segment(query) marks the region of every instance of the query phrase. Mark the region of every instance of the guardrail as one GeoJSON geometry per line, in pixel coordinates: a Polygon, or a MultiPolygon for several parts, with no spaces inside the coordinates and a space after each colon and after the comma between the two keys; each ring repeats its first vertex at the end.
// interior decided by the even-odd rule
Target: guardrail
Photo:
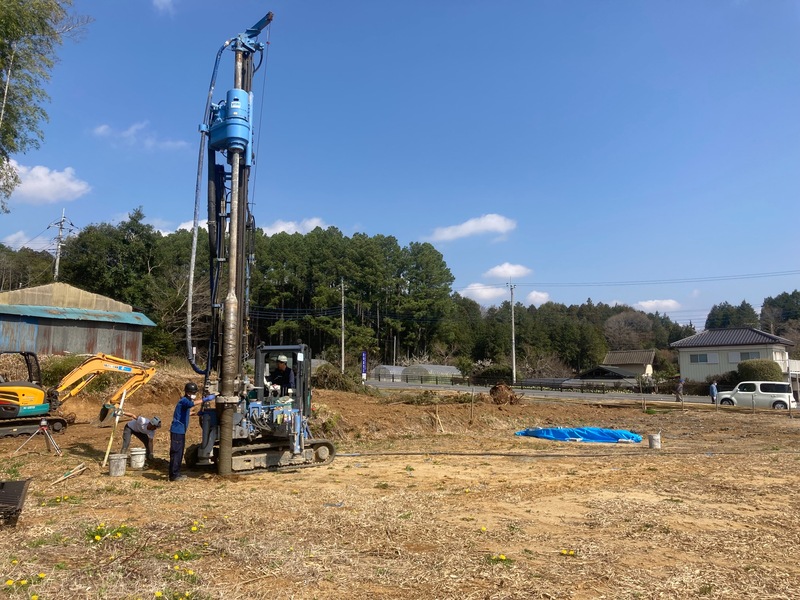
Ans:
{"type": "MultiPolygon", "coordinates": [[[[635,385],[613,382],[607,384],[595,382],[567,383],[562,379],[543,379],[541,380],[525,380],[519,381],[511,387],[521,389],[580,392],[589,393],[631,392],[636,393],[658,393],[657,388],[640,390],[635,385]]],[[[498,383],[498,378],[462,377],[454,377],[450,375],[389,375],[375,375],[369,379],[372,381],[398,383],[440,385],[456,385],[486,387],[492,387],[498,383]]]]}

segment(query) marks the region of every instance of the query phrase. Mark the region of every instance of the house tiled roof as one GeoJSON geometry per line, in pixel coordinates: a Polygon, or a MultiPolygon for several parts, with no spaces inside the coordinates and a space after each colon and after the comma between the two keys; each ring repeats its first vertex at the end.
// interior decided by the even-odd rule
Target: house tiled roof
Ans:
{"type": "Polygon", "coordinates": [[[654,348],[649,350],[635,350],[613,351],[609,351],[606,355],[603,361],[602,365],[649,365],[653,363],[655,352],[654,348]]]}
{"type": "Polygon", "coordinates": [[[746,346],[772,344],[778,344],[788,346],[795,346],[794,342],[788,339],[773,335],[754,328],[745,327],[741,328],[710,329],[672,343],[669,347],[676,348],[709,347],[722,346],[746,346]]]}

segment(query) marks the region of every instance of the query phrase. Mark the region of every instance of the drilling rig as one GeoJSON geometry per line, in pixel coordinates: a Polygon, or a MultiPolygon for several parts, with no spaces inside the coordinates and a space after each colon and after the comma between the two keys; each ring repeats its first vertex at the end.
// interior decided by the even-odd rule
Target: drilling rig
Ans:
{"type": "Polygon", "coordinates": [[[189,466],[216,465],[219,475],[329,464],[334,458],[335,449],[330,441],[313,437],[308,426],[311,409],[311,350],[303,344],[288,346],[258,346],[251,355],[249,348],[249,276],[254,262],[253,239],[255,224],[248,197],[250,172],[254,163],[252,86],[255,73],[263,64],[268,42],[259,41],[259,37],[271,24],[274,14],[270,12],[245,32],[226,41],[217,53],[203,121],[200,127],[201,138],[195,201],[195,223],[190,267],[187,324],[187,355],[195,371],[205,376],[203,409],[199,412],[203,441],[186,449],[186,461],[189,466]],[[207,165],[206,175],[211,308],[207,363],[204,368],[196,365],[192,333],[192,294],[204,161],[207,165]],[[211,102],[222,53],[229,49],[234,52],[233,86],[219,103],[211,102]],[[270,367],[279,360],[293,370],[294,387],[270,385],[270,367]],[[254,372],[248,375],[244,368],[245,358],[254,356],[254,372]]]}

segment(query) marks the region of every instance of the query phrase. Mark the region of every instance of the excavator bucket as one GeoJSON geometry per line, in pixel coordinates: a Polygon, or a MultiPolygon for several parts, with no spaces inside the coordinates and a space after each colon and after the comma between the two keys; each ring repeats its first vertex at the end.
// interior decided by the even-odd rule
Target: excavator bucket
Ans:
{"type": "Polygon", "coordinates": [[[105,427],[112,426],[114,422],[115,416],[115,405],[111,404],[105,403],[101,408],[98,415],[98,426],[105,427]]]}

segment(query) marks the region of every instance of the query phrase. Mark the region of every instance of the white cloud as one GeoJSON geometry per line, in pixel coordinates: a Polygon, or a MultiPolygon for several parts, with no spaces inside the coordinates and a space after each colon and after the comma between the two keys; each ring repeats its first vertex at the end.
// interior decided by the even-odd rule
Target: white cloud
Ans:
{"type": "Polygon", "coordinates": [[[13,192],[11,199],[22,204],[37,205],[42,205],[74,200],[91,191],[91,185],[77,177],[73,168],[68,167],[61,171],[55,171],[43,166],[26,167],[11,159],[10,164],[17,170],[21,183],[13,192]]]}
{"type": "Polygon", "coordinates": [[[538,307],[547,302],[550,301],[550,297],[549,293],[545,292],[536,291],[534,290],[527,294],[526,299],[528,303],[534,305],[538,307]]]}
{"type": "MultiPolygon", "coordinates": [[[[181,223],[176,227],[176,231],[181,229],[186,230],[192,232],[194,225],[194,221],[192,220],[181,223]]],[[[198,226],[201,228],[207,228],[207,219],[203,219],[198,221],[198,226]]]]}
{"type": "Polygon", "coordinates": [[[174,13],[175,8],[174,3],[175,0],[153,0],[153,5],[156,10],[160,12],[170,13],[174,13]]]}
{"type": "Polygon", "coordinates": [[[507,290],[503,287],[489,286],[477,283],[472,283],[459,293],[465,297],[470,298],[481,304],[495,304],[497,300],[508,295],[507,290]]]}
{"type": "Polygon", "coordinates": [[[508,280],[517,279],[531,274],[532,270],[522,265],[517,265],[506,262],[492,268],[483,274],[484,277],[508,280]]]}
{"type": "Polygon", "coordinates": [[[131,124],[124,130],[116,130],[107,124],[102,124],[97,126],[92,130],[92,134],[97,137],[110,139],[114,143],[132,147],[141,147],[148,150],[177,150],[189,147],[188,141],[164,139],[150,129],[149,122],[145,120],[131,124]]]}
{"type": "Polygon", "coordinates": [[[280,232],[293,233],[300,233],[304,234],[309,232],[318,227],[325,229],[329,226],[321,219],[314,217],[309,219],[305,219],[299,222],[278,220],[262,228],[265,234],[269,236],[280,232]]]}
{"type": "Polygon", "coordinates": [[[18,250],[23,247],[26,247],[37,251],[50,249],[54,247],[54,242],[52,239],[43,237],[41,234],[35,238],[31,238],[23,231],[21,230],[6,236],[1,240],[4,245],[14,250],[18,250]]]}
{"type": "Polygon", "coordinates": [[[634,306],[646,312],[662,312],[679,310],[681,306],[680,303],[675,300],[669,299],[663,300],[650,300],[637,302],[634,306]]]}
{"type": "Polygon", "coordinates": [[[445,227],[435,229],[431,237],[432,241],[451,241],[456,239],[489,233],[494,233],[505,234],[516,228],[516,221],[497,214],[487,214],[480,217],[471,219],[461,224],[445,227]]]}

